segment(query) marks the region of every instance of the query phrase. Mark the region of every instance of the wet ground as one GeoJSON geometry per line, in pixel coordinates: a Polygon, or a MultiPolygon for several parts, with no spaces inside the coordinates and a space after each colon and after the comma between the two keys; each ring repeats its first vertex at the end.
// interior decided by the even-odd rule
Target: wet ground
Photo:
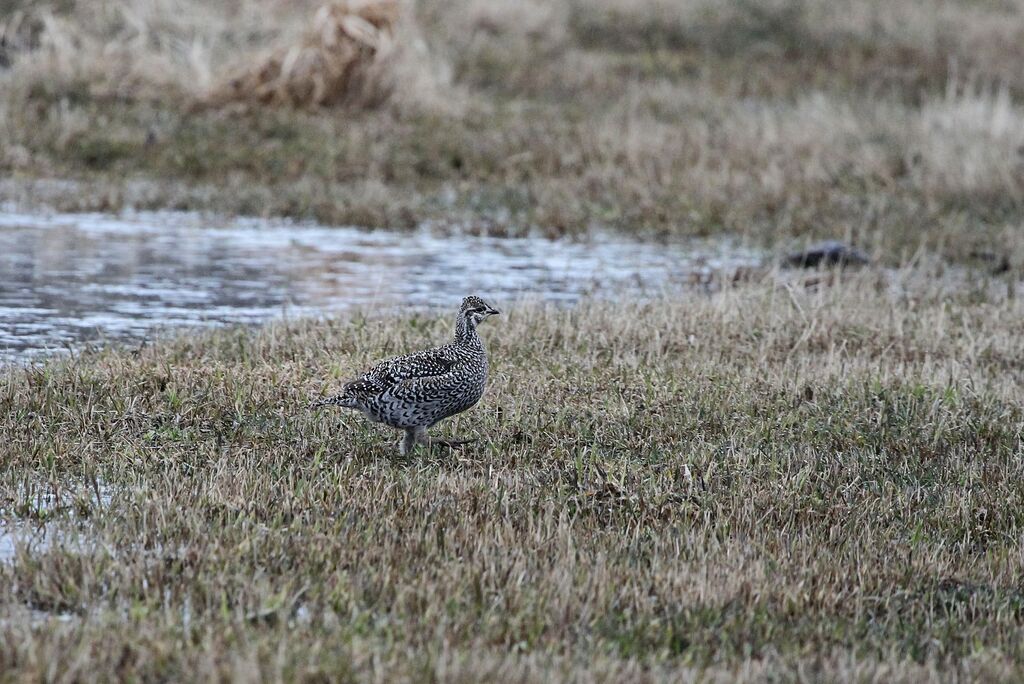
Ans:
{"type": "MultiPolygon", "coordinates": [[[[99,543],[91,518],[80,515],[79,509],[103,510],[111,503],[114,489],[98,480],[55,489],[52,485],[23,483],[21,487],[29,487],[28,491],[7,490],[0,493],[0,566],[17,564],[57,549],[75,552],[87,552],[98,548],[99,543]],[[12,499],[6,498],[5,494],[14,495],[19,504],[15,506],[12,499]]],[[[63,610],[51,610],[27,605],[5,606],[5,611],[0,611],[0,627],[15,625],[29,628],[52,620],[67,622],[76,619],[76,614],[63,610]]]]}
{"type": "Polygon", "coordinates": [[[442,310],[453,308],[465,293],[479,293],[501,304],[523,297],[570,303],[584,296],[643,296],[704,280],[711,273],[756,265],[761,260],[756,252],[719,241],[658,244],[608,236],[575,242],[537,238],[503,238],[439,235],[425,229],[411,233],[376,232],[274,221],[208,218],[192,214],[165,212],[116,216],[92,214],[27,214],[0,211],[0,362],[18,362],[96,341],[139,342],[163,330],[230,323],[255,323],[282,316],[324,315],[353,307],[411,307],[442,310]]]}
{"type": "Polygon", "coordinates": [[[79,519],[75,512],[80,504],[105,508],[110,502],[114,491],[108,485],[98,482],[83,483],[73,488],[64,487],[59,490],[47,485],[35,484],[30,492],[20,493],[16,498],[23,503],[16,507],[0,494],[0,563],[10,563],[16,559],[19,545],[28,552],[43,552],[56,546],[75,547],[90,543],[78,534],[88,527],[88,519],[79,519]]]}

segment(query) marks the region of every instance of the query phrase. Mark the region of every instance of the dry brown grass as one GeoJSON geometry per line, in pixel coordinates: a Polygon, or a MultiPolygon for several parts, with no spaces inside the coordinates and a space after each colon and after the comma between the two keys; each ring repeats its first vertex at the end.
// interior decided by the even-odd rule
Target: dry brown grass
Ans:
{"type": "Polygon", "coordinates": [[[410,7],[395,0],[356,0],[349,2],[329,2],[317,10],[310,28],[297,44],[281,47],[214,87],[203,99],[205,104],[221,106],[229,102],[306,107],[342,106],[368,108],[376,107],[392,98],[397,92],[408,102],[412,93],[423,94],[435,85],[428,70],[422,68],[414,75],[402,74],[402,65],[414,59],[429,59],[416,30],[410,7]]]}
{"type": "Polygon", "coordinates": [[[310,29],[299,44],[281,48],[214,88],[207,98],[211,104],[235,101],[297,106],[337,105],[354,100],[357,94],[364,91],[368,68],[383,54],[389,52],[393,39],[394,26],[398,19],[399,9],[397,1],[354,3],[341,2],[322,5],[317,11],[310,29]]]}

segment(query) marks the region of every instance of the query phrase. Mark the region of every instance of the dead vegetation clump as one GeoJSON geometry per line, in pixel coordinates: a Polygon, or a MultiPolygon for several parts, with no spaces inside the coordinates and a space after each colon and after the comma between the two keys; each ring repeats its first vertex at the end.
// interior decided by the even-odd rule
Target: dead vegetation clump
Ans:
{"type": "Polygon", "coordinates": [[[441,101],[436,94],[445,74],[431,54],[418,29],[413,5],[399,0],[334,0],[319,3],[246,0],[227,6],[187,0],[127,0],[93,8],[74,4],[62,11],[44,6],[19,11],[0,21],[0,67],[9,99],[117,100],[125,103],[171,101],[218,107],[234,102],[307,108],[342,106],[370,108],[389,102],[401,107],[441,101]]]}
{"type": "MultiPolygon", "coordinates": [[[[275,48],[252,66],[246,67],[215,86],[205,99],[215,105],[237,102],[298,107],[347,106],[371,107],[380,105],[400,88],[396,74],[403,58],[416,49],[417,38],[409,20],[403,17],[402,8],[397,0],[339,0],[322,5],[317,11],[309,29],[296,43],[275,48]]],[[[421,80],[429,77],[421,73],[421,80]]]]}

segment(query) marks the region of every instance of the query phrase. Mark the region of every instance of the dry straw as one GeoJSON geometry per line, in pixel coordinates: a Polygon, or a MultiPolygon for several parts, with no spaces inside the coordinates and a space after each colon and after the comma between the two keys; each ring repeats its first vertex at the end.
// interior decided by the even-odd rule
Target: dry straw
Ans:
{"type": "Polygon", "coordinates": [[[397,0],[340,0],[323,5],[318,10],[310,27],[296,44],[279,47],[240,72],[234,74],[212,89],[206,101],[215,105],[238,102],[305,107],[348,105],[362,107],[378,105],[392,94],[395,83],[390,73],[396,53],[404,48],[396,40],[401,12],[397,0]]]}

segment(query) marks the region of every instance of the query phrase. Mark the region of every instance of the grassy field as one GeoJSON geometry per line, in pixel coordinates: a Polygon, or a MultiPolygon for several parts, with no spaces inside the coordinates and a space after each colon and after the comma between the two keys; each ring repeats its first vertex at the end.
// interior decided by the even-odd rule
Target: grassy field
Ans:
{"type": "Polygon", "coordinates": [[[831,237],[856,241],[889,263],[900,263],[922,246],[963,261],[980,252],[1005,254],[1016,267],[1024,261],[1024,109],[1024,11],[1019,0],[919,0],[895,3],[882,0],[562,0],[423,0],[407,8],[397,52],[384,77],[388,97],[343,108],[196,107],[224,74],[301,35],[319,3],[272,0],[104,0],[100,2],[9,0],[0,9],[0,177],[0,197],[29,205],[50,204],[62,209],[180,208],[312,218],[329,223],[406,227],[428,220],[457,228],[498,233],[576,234],[603,227],[649,236],[734,234],[767,244],[831,237]]]}
{"type": "Polygon", "coordinates": [[[506,314],[484,325],[493,373],[484,401],[440,431],[480,439],[463,450],[397,455],[397,435],[350,413],[305,409],[372,360],[438,343],[450,333],[447,318],[368,311],[339,318],[213,331],[0,370],[0,682],[147,680],[476,681],[999,680],[1024,678],[1024,314],[1017,286],[1024,267],[1024,13],[1021,0],[425,0],[405,5],[392,48],[342,105],[293,107],[215,100],[232,75],[307,39],[319,0],[0,0],[0,202],[65,210],[187,209],[402,229],[424,224],[495,234],[582,235],[607,228],[647,238],[726,235],[770,248],[824,237],[851,240],[886,266],[853,273],[754,274],[714,295],[672,292],[652,301],[587,302],[567,310],[529,302],[494,302],[506,314]]]}
{"type": "Polygon", "coordinates": [[[886,681],[1020,678],[1024,673],[1024,446],[1023,305],[997,282],[940,289],[933,274],[908,269],[889,277],[866,273],[821,289],[755,283],[717,295],[551,309],[537,304],[497,302],[506,313],[481,328],[492,357],[492,379],[482,404],[440,431],[481,439],[461,452],[398,457],[395,434],[345,412],[307,412],[305,406],[373,359],[435,343],[449,334],[449,320],[367,316],[208,333],[131,349],[90,352],[32,369],[7,368],[0,376],[0,505],[8,518],[44,530],[49,543],[21,544],[0,567],[0,680],[231,679],[518,681],[666,680],[679,678],[886,681]]]}

